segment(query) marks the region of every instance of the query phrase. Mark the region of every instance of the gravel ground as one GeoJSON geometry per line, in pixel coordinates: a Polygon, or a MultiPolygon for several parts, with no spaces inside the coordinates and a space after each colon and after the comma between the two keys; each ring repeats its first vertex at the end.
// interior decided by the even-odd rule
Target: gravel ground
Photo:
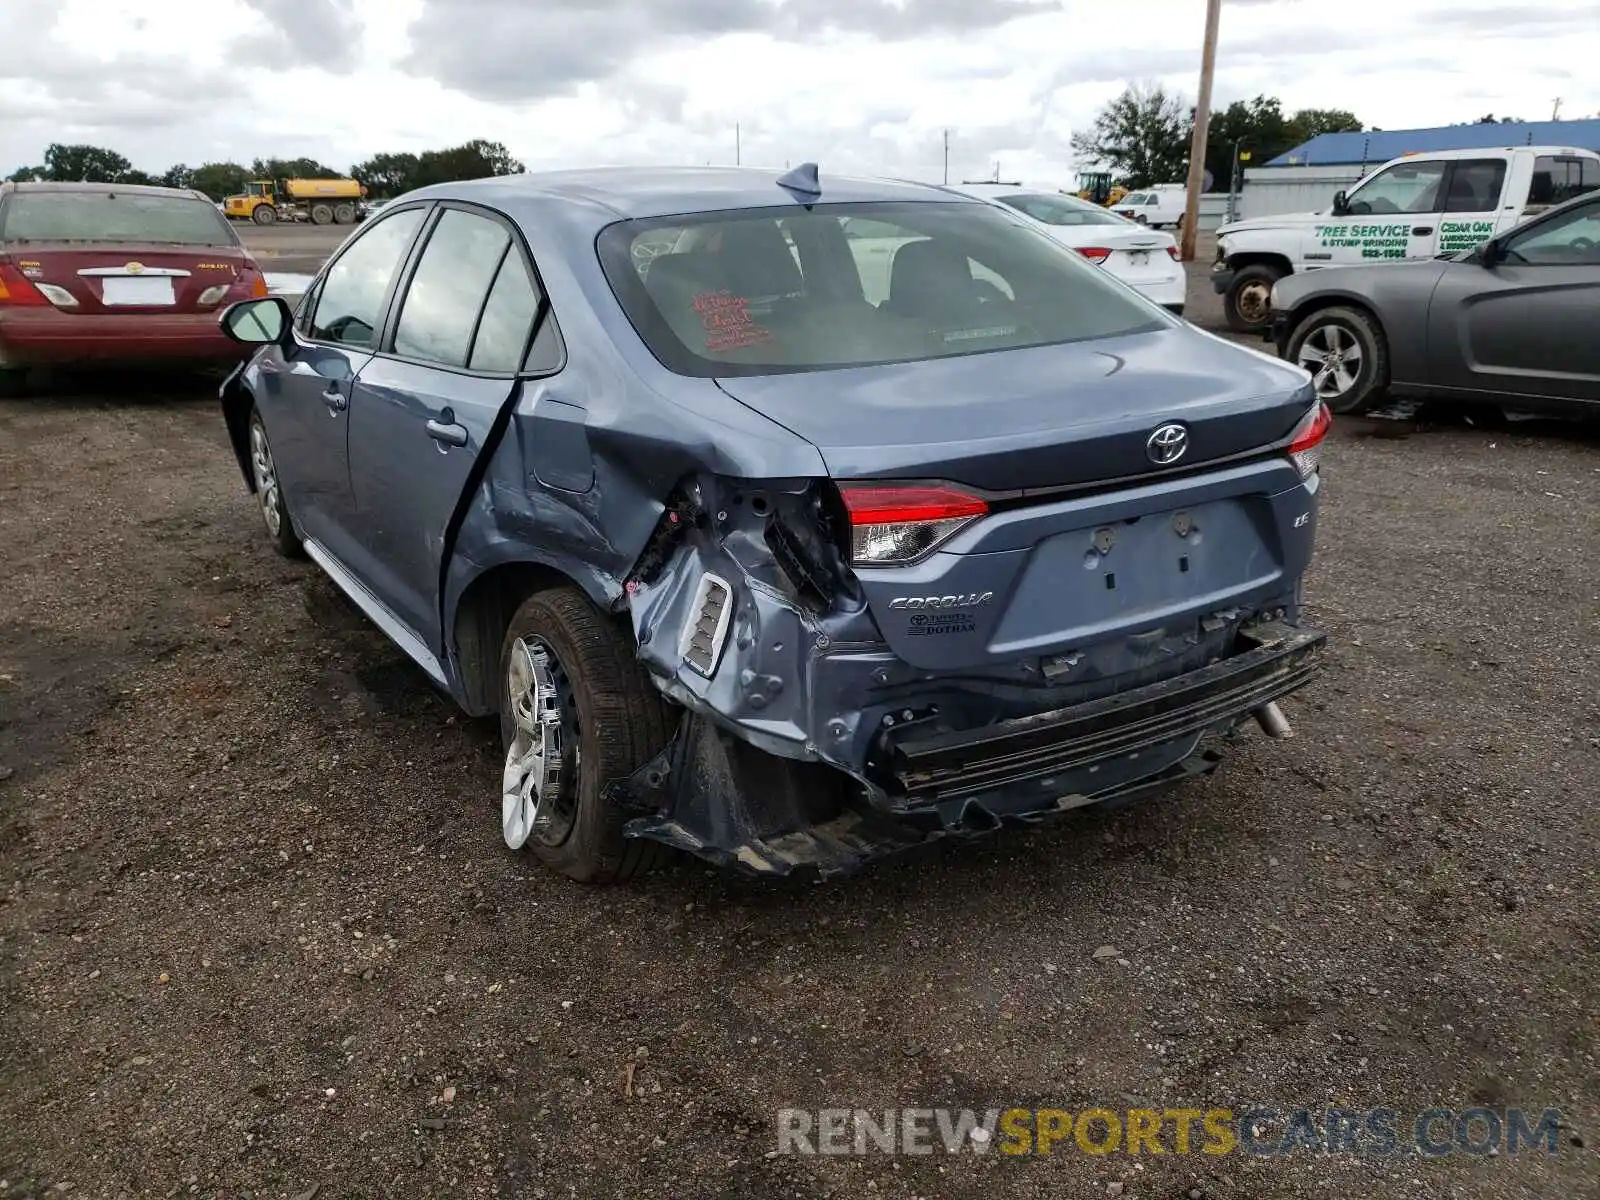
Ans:
{"type": "Polygon", "coordinates": [[[955,1197],[1572,1197],[1597,1195],[1596,779],[1600,777],[1600,458],[1596,436],[1540,423],[1494,433],[1448,423],[1343,421],[1331,444],[1309,615],[1333,640],[1325,676],[1286,706],[1300,736],[1278,744],[1247,731],[1220,774],[1157,802],[1062,821],[826,886],[754,886],[681,863],[628,889],[590,890],[547,875],[499,841],[495,729],[463,719],[309,567],[275,557],[239,479],[207,384],[147,382],[142,393],[91,381],[0,406],[0,1138],[0,1197],[78,1196],[955,1197]],[[1565,1110],[1559,1153],[1435,1159],[1142,1155],[772,1157],[779,1107],[1231,1107],[1511,1106],[1565,1110]]]}

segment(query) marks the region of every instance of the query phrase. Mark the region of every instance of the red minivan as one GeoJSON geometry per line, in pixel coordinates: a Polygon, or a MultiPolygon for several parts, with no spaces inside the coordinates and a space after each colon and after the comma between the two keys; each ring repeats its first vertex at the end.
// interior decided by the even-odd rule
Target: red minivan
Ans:
{"type": "Polygon", "coordinates": [[[239,360],[247,349],[223,336],[217,324],[217,313],[233,301],[267,295],[266,279],[223,215],[205,195],[194,190],[104,183],[0,183],[0,393],[19,390],[27,368],[48,364],[111,365],[153,362],[227,365],[239,360]]]}

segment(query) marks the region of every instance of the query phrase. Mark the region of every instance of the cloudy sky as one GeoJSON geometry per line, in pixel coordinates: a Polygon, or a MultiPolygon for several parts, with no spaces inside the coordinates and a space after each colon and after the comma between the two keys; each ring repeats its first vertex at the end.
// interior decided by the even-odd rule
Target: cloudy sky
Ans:
{"type": "MultiPolygon", "coordinates": [[[[40,159],[49,141],[110,145],[152,173],[174,163],[308,154],[341,169],[381,150],[419,150],[481,136],[501,141],[532,167],[580,162],[733,162],[737,121],[746,165],[815,159],[831,170],[940,177],[943,129],[951,129],[951,178],[1002,173],[1041,181],[1071,178],[1068,138],[1129,81],[1160,81],[1192,98],[1197,80],[1204,0],[312,0],[0,0],[0,176],[40,159]]],[[[1287,107],[1348,107],[1370,125],[1399,129],[1471,120],[1487,112],[1544,120],[1560,95],[1563,117],[1600,115],[1600,15],[1596,0],[1224,0],[1215,102],[1277,94],[1287,107]]]]}

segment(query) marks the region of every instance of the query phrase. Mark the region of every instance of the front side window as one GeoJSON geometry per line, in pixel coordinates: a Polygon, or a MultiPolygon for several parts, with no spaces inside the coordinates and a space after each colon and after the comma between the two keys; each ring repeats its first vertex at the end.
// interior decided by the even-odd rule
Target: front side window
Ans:
{"type": "Polygon", "coordinates": [[[1515,264],[1586,266],[1600,266],[1600,202],[1583,204],[1522,233],[1510,237],[1506,242],[1506,261],[1515,264]]]}
{"type": "Polygon", "coordinates": [[[142,243],[187,246],[237,246],[238,240],[222,214],[208,201],[181,196],[128,192],[109,186],[103,191],[22,191],[14,192],[6,206],[0,241],[36,243],[45,242],[82,243],[142,243]]]}
{"type": "Polygon", "coordinates": [[[1348,195],[1347,204],[1349,215],[1377,215],[1407,213],[1429,213],[1441,211],[1441,190],[1446,164],[1439,161],[1400,162],[1383,170],[1348,195]]]}
{"type": "Polygon", "coordinates": [[[511,242],[509,232],[498,221],[452,208],[443,212],[432,232],[407,289],[395,330],[394,353],[451,367],[466,367],[480,313],[511,242]]]}
{"type": "Polygon", "coordinates": [[[382,318],[384,301],[390,285],[412,243],[423,218],[424,209],[409,209],[385,218],[368,227],[330,266],[320,287],[309,335],[313,339],[358,347],[372,347],[382,318]]]}
{"type": "Polygon", "coordinates": [[[598,243],[602,266],[629,319],[656,357],[676,373],[709,377],[792,372],[920,360],[1103,338],[1163,327],[1164,317],[1055,241],[984,203],[893,202],[711,212],[693,217],[621,221],[605,229],[598,243]],[[675,248],[642,260],[633,247],[641,242],[675,248]]]}
{"type": "Polygon", "coordinates": [[[1082,202],[1043,194],[1020,194],[1000,198],[1002,202],[1043,223],[1059,226],[1073,226],[1123,224],[1123,220],[1105,209],[1082,202]]]}
{"type": "Polygon", "coordinates": [[[1443,212],[1451,213],[1472,212],[1489,212],[1497,209],[1507,167],[1503,160],[1458,161],[1452,170],[1443,212]]]}

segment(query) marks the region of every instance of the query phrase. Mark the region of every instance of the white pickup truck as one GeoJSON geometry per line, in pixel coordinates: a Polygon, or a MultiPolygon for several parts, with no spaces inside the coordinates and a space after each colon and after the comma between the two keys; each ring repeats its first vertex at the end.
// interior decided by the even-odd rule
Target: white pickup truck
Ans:
{"type": "Polygon", "coordinates": [[[1227,324],[1239,331],[1262,330],[1270,320],[1270,289],[1278,279],[1296,272],[1346,264],[1430,258],[1471,248],[1548,206],[1600,187],[1600,155],[1585,149],[1530,146],[1411,154],[1386,163],[1345,192],[1337,193],[1326,212],[1277,215],[1234,222],[1219,228],[1212,286],[1223,296],[1227,324]]]}

